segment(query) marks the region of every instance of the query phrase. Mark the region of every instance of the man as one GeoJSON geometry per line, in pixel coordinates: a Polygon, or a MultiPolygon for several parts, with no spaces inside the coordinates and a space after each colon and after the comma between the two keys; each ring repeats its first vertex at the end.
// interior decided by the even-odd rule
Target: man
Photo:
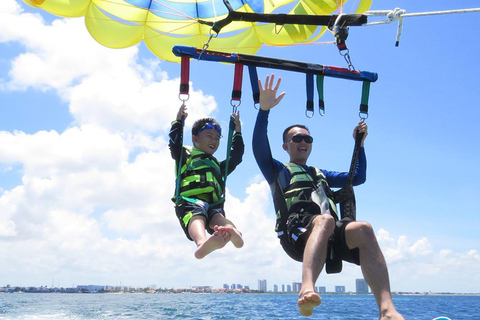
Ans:
{"type": "MultiPolygon", "coordinates": [[[[343,260],[360,265],[366,281],[371,288],[379,308],[379,320],[389,319],[404,320],[394,307],[391,295],[387,267],[382,253],[379,247],[371,225],[365,222],[359,222],[348,219],[336,220],[336,208],[329,195],[330,187],[343,187],[347,182],[348,173],[342,173],[307,167],[307,161],[312,149],[313,140],[308,129],[302,125],[295,125],[285,129],[283,148],[290,156],[290,163],[285,165],[273,158],[269,145],[267,133],[268,117],[270,110],[282,100],[286,93],[277,94],[281,78],[274,86],[274,76],[267,76],[264,89],[260,80],[260,107],[255,126],[253,137],[253,150],[257,163],[271,188],[277,215],[277,231],[283,248],[293,259],[303,262],[302,273],[302,285],[298,301],[299,312],[305,316],[310,316],[316,306],[321,305],[321,299],[314,289],[316,281],[327,259],[327,253],[335,255],[343,260]]],[[[359,132],[364,133],[353,182],[354,186],[363,183],[366,175],[366,159],[363,146],[367,131],[367,126],[363,121],[354,129],[354,136],[359,132]]]]}

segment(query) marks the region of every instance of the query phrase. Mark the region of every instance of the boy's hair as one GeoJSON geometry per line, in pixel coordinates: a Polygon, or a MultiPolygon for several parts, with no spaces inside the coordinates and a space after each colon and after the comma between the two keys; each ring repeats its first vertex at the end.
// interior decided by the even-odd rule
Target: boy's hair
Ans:
{"type": "Polygon", "coordinates": [[[205,124],[210,123],[218,127],[218,128],[222,128],[220,126],[216,120],[212,118],[203,118],[195,121],[192,128],[192,135],[196,135],[198,134],[200,130],[205,124]]]}
{"type": "Polygon", "coordinates": [[[303,128],[303,129],[307,130],[310,135],[310,132],[308,128],[304,125],[298,124],[294,124],[296,125],[292,125],[286,128],[283,133],[283,143],[286,143],[287,137],[289,130],[295,127],[303,128]]]}

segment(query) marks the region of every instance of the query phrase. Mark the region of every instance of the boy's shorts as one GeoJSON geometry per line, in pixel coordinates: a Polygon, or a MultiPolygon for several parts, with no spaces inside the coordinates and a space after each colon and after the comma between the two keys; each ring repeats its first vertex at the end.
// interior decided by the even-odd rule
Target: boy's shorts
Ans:
{"type": "MultiPolygon", "coordinates": [[[[318,214],[311,214],[307,212],[303,213],[291,213],[288,219],[286,229],[280,239],[282,247],[287,254],[295,260],[301,262],[303,261],[303,254],[306,243],[306,238],[301,236],[311,227],[314,219],[318,214]]],[[[345,229],[348,224],[353,221],[349,218],[344,218],[344,219],[337,221],[333,234],[329,239],[327,260],[338,259],[360,265],[359,252],[358,248],[353,249],[349,249],[346,243],[345,233],[345,229]]]]}
{"type": "Polygon", "coordinates": [[[212,206],[208,203],[202,200],[198,200],[194,203],[184,200],[180,200],[178,204],[175,208],[176,214],[179,219],[180,224],[186,236],[189,240],[193,241],[189,234],[188,230],[188,226],[190,221],[193,216],[201,215],[205,217],[206,221],[206,230],[210,233],[208,234],[213,234],[214,230],[209,227],[209,224],[214,215],[218,213],[223,215],[225,217],[223,206],[223,202],[219,204],[212,206]]]}

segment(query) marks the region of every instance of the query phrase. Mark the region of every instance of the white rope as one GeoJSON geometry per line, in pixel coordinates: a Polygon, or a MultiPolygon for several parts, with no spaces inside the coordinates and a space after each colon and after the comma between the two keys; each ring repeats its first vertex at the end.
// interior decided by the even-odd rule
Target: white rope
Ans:
{"type": "Polygon", "coordinates": [[[364,13],[364,15],[371,16],[386,16],[388,19],[377,21],[372,22],[364,24],[364,26],[383,24],[394,22],[406,17],[425,16],[434,15],[465,13],[480,12],[480,8],[463,9],[440,11],[427,12],[413,13],[407,13],[402,9],[396,8],[393,10],[378,10],[368,11],[364,13]]]}
{"type": "Polygon", "coordinates": [[[362,25],[367,26],[385,24],[391,23],[398,20],[398,24],[396,40],[396,45],[398,47],[402,31],[403,22],[403,18],[411,17],[448,14],[467,13],[480,12],[480,8],[462,9],[452,10],[438,11],[428,12],[412,13],[408,13],[404,10],[399,8],[395,8],[394,10],[378,10],[368,11],[364,13],[364,15],[371,16],[386,16],[388,19],[378,21],[370,22],[362,25]]]}

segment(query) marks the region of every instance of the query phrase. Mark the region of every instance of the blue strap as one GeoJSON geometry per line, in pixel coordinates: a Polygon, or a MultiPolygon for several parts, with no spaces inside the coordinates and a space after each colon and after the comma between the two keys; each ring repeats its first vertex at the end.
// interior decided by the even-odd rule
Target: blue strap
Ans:
{"type": "Polygon", "coordinates": [[[252,89],[253,99],[255,105],[259,104],[260,96],[260,92],[258,82],[258,77],[257,70],[255,66],[249,65],[248,67],[251,85],[252,89]]]}

